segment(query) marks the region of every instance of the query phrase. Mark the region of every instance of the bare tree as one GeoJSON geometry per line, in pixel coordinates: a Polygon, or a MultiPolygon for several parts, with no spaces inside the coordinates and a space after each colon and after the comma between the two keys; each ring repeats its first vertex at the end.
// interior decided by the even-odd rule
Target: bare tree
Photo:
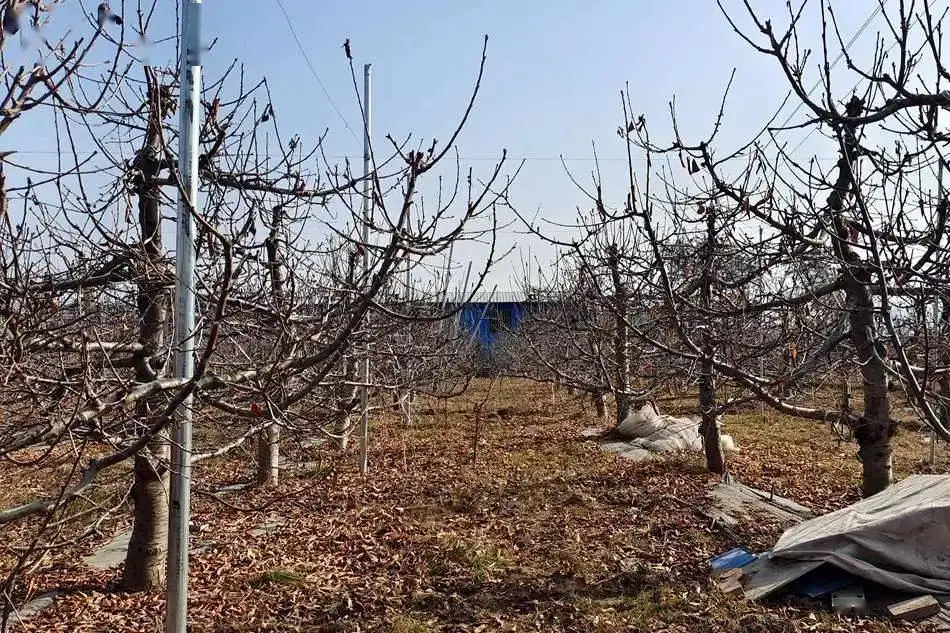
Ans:
{"type": "MultiPolygon", "coordinates": [[[[138,342],[143,352],[135,359],[135,383],[142,384],[150,383],[164,373],[166,348],[165,343],[171,291],[172,272],[168,264],[162,238],[161,213],[162,196],[160,178],[164,160],[163,131],[165,119],[176,110],[170,92],[159,84],[155,73],[147,72],[146,132],[142,147],[133,161],[133,190],[138,199],[140,242],[136,246],[137,319],[139,324],[138,342]]],[[[134,481],[132,489],[135,516],[123,574],[123,585],[130,590],[149,589],[163,585],[164,579],[164,564],[167,549],[168,503],[165,497],[169,482],[166,464],[169,446],[167,434],[162,430],[153,434],[144,448],[134,455],[134,481]]],[[[135,417],[138,424],[137,433],[145,433],[154,425],[155,416],[160,413],[163,404],[161,394],[156,394],[136,401],[135,417]]]]}
{"type": "MultiPolygon", "coordinates": [[[[285,302],[284,275],[284,266],[281,247],[283,222],[283,206],[277,203],[272,209],[269,232],[264,244],[267,258],[266,264],[271,291],[272,309],[281,314],[285,302]]],[[[262,485],[277,485],[279,478],[279,449],[280,427],[269,405],[274,396],[268,395],[268,415],[272,418],[271,423],[258,437],[258,461],[257,482],[262,485]]],[[[286,357],[289,350],[279,350],[278,357],[286,357]]],[[[280,319],[275,319],[278,325],[280,319]]]]}
{"type": "MultiPolygon", "coordinates": [[[[725,459],[723,454],[716,408],[717,400],[714,362],[716,350],[712,328],[707,325],[702,334],[702,349],[699,385],[699,403],[701,415],[700,432],[702,436],[707,465],[710,472],[721,474],[725,473],[725,459]]],[[[713,289],[716,278],[717,209],[713,206],[709,206],[704,209],[706,217],[706,232],[703,248],[702,269],[699,293],[700,297],[700,307],[707,312],[713,310],[713,289]]]]}
{"type": "Polygon", "coordinates": [[[512,373],[540,380],[553,380],[558,384],[581,390],[593,398],[599,414],[606,414],[604,395],[613,395],[615,424],[620,423],[655,394],[662,384],[664,376],[653,363],[653,351],[632,336],[632,324],[647,330],[651,329],[653,317],[641,293],[643,280],[630,265],[629,255],[638,251],[635,234],[622,224],[604,221],[606,210],[598,205],[592,212],[579,213],[575,228],[580,235],[572,242],[558,241],[547,234],[544,227],[525,221],[529,232],[559,249],[560,256],[552,274],[538,270],[537,281],[528,285],[525,274],[525,292],[534,308],[528,311],[523,323],[508,336],[514,348],[512,373]]]}
{"type": "MultiPolygon", "coordinates": [[[[193,379],[169,377],[166,360],[175,349],[170,334],[171,255],[163,244],[169,209],[180,185],[174,148],[177,70],[147,66],[144,79],[134,70],[140,62],[121,36],[105,36],[101,25],[91,39],[115,50],[114,63],[95,80],[79,73],[87,48],[64,46],[54,65],[12,78],[3,128],[43,103],[60,140],[56,169],[18,162],[16,175],[4,174],[0,230],[0,364],[4,377],[0,390],[0,457],[16,468],[23,464],[61,474],[58,485],[15,507],[0,510],[0,527],[30,526],[31,542],[2,587],[7,597],[21,570],[58,543],[87,535],[124,504],[98,504],[94,512],[77,508],[75,502],[103,492],[133,471],[134,528],[123,577],[127,589],[155,588],[164,581],[168,425],[187,396],[194,394],[196,436],[194,463],[232,451],[254,437],[266,448],[257,470],[276,484],[278,427],[296,435],[333,435],[333,411],[341,385],[355,387],[347,360],[365,355],[393,328],[377,327],[393,315],[386,290],[408,257],[419,263],[442,257],[452,244],[470,239],[489,244],[485,265],[469,284],[474,292],[494,260],[495,208],[506,199],[506,185],[500,182],[504,158],[481,180],[461,172],[450,153],[474,106],[486,53],[468,105],[444,146],[388,137],[389,151],[373,150],[371,243],[364,243],[359,176],[323,160],[319,138],[307,145],[299,136],[284,137],[266,81],[248,85],[237,65],[205,87],[199,165],[204,205],[192,210],[196,225],[198,325],[192,335],[197,353],[193,379]],[[462,194],[422,205],[425,177],[447,171],[462,194]],[[337,262],[358,249],[369,254],[369,267],[339,275],[337,262]],[[16,195],[23,208],[14,219],[10,204],[16,195]],[[258,242],[257,226],[265,226],[266,238],[258,242]]],[[[439,302],[424,318],[435,323],[453,312],[439,302]]],[[[139,30],[145,33],[153,7],[141,6],[139,30]]],[[[403,313],[400,324],[420,317],[403,313]]]]}
{"type": "MultiPolygon", "coordinates": [[[[932,15],[928,6],[895,5],[882,11],[887,28],[873,59],[864,67],[851,58],[828,3],[817,3],[822,19],[819,98],[813,98],[805,80],[809,51],[798,49],[806,3],[789,12],[787,24],[780,28],[745,5],[755,32],[747,34],[726,16],[754,50],[773,58],[808,115],[795,127],[767,127],[747,145],[721,155],[716,137],[725,113],[726,98],[709,137],[697,143],[681,138],[673,106],[673,142],[665,146],[651,141],[645,121],[628,107],[621,136],[661,168],[632,183],[628,196],[637,200],[623,215],[635,219],[654,248],[654,261],[669,308],[674,314],[696,309],[687,294],[675,289],[663,264],[661,225],[654,208],[661,207],[665,216],[684,217],[683,209],[713,202],[737,218],[720,231],[749,253],[750,271],[727,282],[742,300],[733,307],[706,308],[701,300],[698,313],[706,321],[729,322],[741,318],[762,324],[762,339],[771,339],[769,357],[782,350],[786,362],[770,364],[770,376],[720,347],[713,353],[712,368],[780,411],[807,418],[844,423],[853,429],[863,470],[863,492],[869,496],[888,486],[892,480],[891,439],[899,426],[892,416],[891,383],[901,386],[924,420],[941,438],[948,439],[943,396],[932,385],[948,369],[933,343],[918,345],[921,364],[913,363],[908,342],[916,340],[901,322],[919,301],[930,305],[946,297],[946,210],[942,195],[932,194],[932,166],[943,165],[944,138],[937,124],[937,110],[950,104],[938,83],[948,76],[941,61],[941,21],[932,15]],[[823,410],[794,400],[793,386],[835,365],[837,357],[847,360],[862,376],[863,407],[857,412],[823,410]],[[836,149],[836,160],[830,165],[818,158],[802,162],[786,150],[784,139],[794,131],[826,131],[836,149]],[[839,50],[856,85],[849,95],[833,90],[831,51],[839,50]]],[[[709,359],[703,336],[694,336],[677,316],[674,320],[679,346],[665,346],[668,353],[682,359],[709,359]]],[[[920,328],[932,331],[935,325],[923,320],[920,328]]]]}

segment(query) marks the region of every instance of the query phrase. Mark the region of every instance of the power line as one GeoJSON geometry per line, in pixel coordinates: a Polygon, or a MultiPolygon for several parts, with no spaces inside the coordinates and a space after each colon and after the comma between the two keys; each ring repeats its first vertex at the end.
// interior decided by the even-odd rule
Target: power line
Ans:
{"type": "MultiPolygon", "coordinates": [[[[787,154],[790,156],[796,152],[818,129],[818,126],[813,126],[809,131],[793,149],[787,154]]],[[[896,41],[891,44],[891,46],[883,53],[886,55],[896,46],[898,42],[896,41]]],[[[860,84],[860,79],[852,88],[852,93],[856,90],[860,84]]]]}
{"type": "MultiPolygon", "coordinates": [[[[874,10],[861,26],[853,35],[829,66],[829,73],[845,55],[867,28],[873,20],[881,11],[883,7],[883,3],[879,3],[874,10]]],[[[783,128],[787,127],[792,120],[806,103],[802,98],[792,112],[779,127],[783,128]]],[[[813,126],[811,129],[791,151],[786,153],[790,156],[796,152],[811,136],[818,128],[813,126]]],[[[806,98],[810,98],[813,93],[822,85],[822,79],[820,76],[806,94],[806,98]]],[[[775,141],[773,135],[763,149],[767,149],[769,145],[775,141]]],[[[857,89],[857,84],[852,90],[857,89]]]]}
{"type": "MultiPolygon", "coordinates": [[[[858,30],[854,34],[842,50],[832,62],[829,67],[829,73],[845,55],[867,28],[873,20],[882,9],[883,3],[880,3],[875,9],[858,30]]],[[[780,127],[786,127],[805,104],[802,99],[785,121],[780,127]]],[[[822,79],[819,77],[811,88],[806,94],[806,97],[810,97],[814,92],[822,83],[822,79]]]]}
{"type": "MultiPolygon", "coordinates": [[[[505,160],[513,162],[583,162],[587,163],[598,162],[626,162],[629,158],[624,156],[608,157],[601,156],[596,158],[590,156],[586,157],[551,155],[507,155],[505,160]]],[[[71,154],[71,152],[51,150],[16,150],[14,154],[10,156],[10,160],[14,160],[17,155],[46,155],[71,154]]],[[[502,158],[498,155],[459,155],[458,160],[465,162],[477,162],[486,161],[497,162],[502,158]]],[[[361,159],[363,155],[343,154],[325,154],[326,158],[336,160],[352,159],[351,160],[361,159]]],[[[284,158],[284,154],[274,153],[260,153],[255,155],[262,158],[284,158]]],[[[636,162],[657,161],[655,157],[649,159],[645,156],[632,156],[632,160],[636,162]]],[[[832,160],[838,156],[817,156],[816,158],[832,160]]],[[[89,150],[87,154],[91,155],[97,153],[89,150]]]]}
{"type": "MultiPolygon", "coordinates": [[[[855,34],[835,60],[831,67],[841,59],[860,34],[864,31],[871,21],[882,9],[884,3],[881,3],[855,34]]],[[[796,152],[817,130],[818,126],[813,126],[809,131],[795,147],[787,154],[790,156],[796,152]]],[[[882,56],[887,56],[895,47],[900,42],[897,38],[884,52],[882,56]]],[[[856,91],[862,80],[859,79],[852,88],[852,92],[856,91]]],[[[821,82],[820,78],[814,87],[813,85],[812,91],[814,91],[821,82]]],[[[805,102],[801,101],[796,111],[801,108],[805,102]]],[[[933,0],[927,0],[928,9],[933,0]]],[[[783,124],[783,127],[788,124],[790,119],[783,124]]],[[[930,171],[934,172],[932,166],[930,171]]]]}
{"type": "Polygon", "coordinates": [[[303,58],[311,73],[315,79],[324,95],[349,132],[357,139],[360,138],[351,128],[343,114],[334,101],[320,78],[297,33],[282,0],[276,0],[299,51],[303,58]]]}
{"type": "MultiPolygon", "coordinates": [[[[655,163],[660,161],[655,157],[637,156],[627,157],[623,156],[611,157],[574,157],[552,156],[524,156],[506,155],[506,162],[577,162],[592,163],[597,162],[606,163],[620,162],[625,163],[629,160],[639,163],[651,162],[655,163]]],[[[500,160],[501,156],[479,155],[460,155],[457,159],[463,162],[481,162],[485,161],[496,162],[500,160]]],[[[356,159],[361,157],[356,155],[326,155],[327,158],[336,160],[347,159],[356,159]]],[[[837,155],[815,156],[817,160],[837,160],[837,155]]]]}

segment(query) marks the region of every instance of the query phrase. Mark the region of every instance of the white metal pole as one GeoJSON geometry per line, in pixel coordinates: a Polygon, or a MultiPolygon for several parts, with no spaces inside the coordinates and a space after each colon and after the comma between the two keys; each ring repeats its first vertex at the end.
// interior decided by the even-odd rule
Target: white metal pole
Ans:
{"type": "MultiPolygon", "coordinates": [[[[409,385],[405,395],[405,414],[407,426],[412,426],[412,402],[413,398],[412,383],[413,378],[412,373],[412,367],[411,364],[407,367],[409,376],[407,376],[409,385]]],[[[410,302],[413,300],[411,289],[411,268],[409,256],[407,254],[405,265],[405,308],[408,312],[410,302]]],[[[413,348],[412,343],[413,339],[412,334],[412,328],[408,328],[408,335],[411,349],[413,348]]]]}
{"type": "MultiPolygon", "coordinates": [[[[943,159],[938,157],[937,185],[938,189],[938,205],[942,205],[944,195],[942,183],[943,177],[943,159]]],[[[934,326],[939,338],[948,334],[942,331],[941,324],[939,320],[939,310],[940,300],[938,295],[934,300],[934,326]]],[[[936,431],[931,429],[929,460],[929,465],[934,466],[936,462],[936,445],[938,440],[936,431]]]]}
{"type": "MultiPolygon", "coordinates": [[[[370,263],[369,254],[369,229],[372,217],[373,203],[372,205],[373,185],[371,176],[372,170],[371,145],[371,64],[364,64],[364,140],[363,169],[364,173],[363,200],[363,231],[362,229],[364,287],[368,288],[370,283],[369,274],[370,263]]],[[[361,395],[360,450],[360,473],[365,474],[368,470],[369,423],[368,393],[370,374],[370,367],[369,348],[364,352],[361,395]]]]}
{"type": "MultiPolygon", "coordinates": [[[[759,378],[765,380],[765,356],[763,356],[762,349],[765,345],[765,324],[763,323],[759,332],[759,378]]],[[[765,281],[760,273],[759,278],[759,294],[757,301],[765,303],[765,281]]],[[[759,415],[764,423],[765,420],[765,400],[759,399],[759,415]]],[[[762,228],[760,225],[759,230],[759,249],[764,242],[762,235],[762,228]]]]}
{"type": "MultiPolygon", "coordinates": [[[[87,327],[87,324],[83,323],[85,315],[83,286],[80,284],[77,288],[77,314],[83,328],[87,327]]],[[[80,269],[83,280],[85,280],[88,270],[87,264],[84,257],[80,255],[80,269]]]]}
{"type": "MultiPolygon", "coordinates": [[[[176,252],[176,284],[175,340],[177,347],[175,366],[177,377],[187,380],[193,377],[194,367],[195,273],[194,224],[191,207],[198,205],[198,145],[201,68],[200,19],[202,0],[182,0],[180,88],[180,123],[178,157],[181,186],[178,199],[176,252]]],[[[167,633],[185,633],[187,629],[187,600],[188,578],[192,423],[192,399],[189,395],[177,409],[173,435],[170,503],[166,629],[167,633]]]]}

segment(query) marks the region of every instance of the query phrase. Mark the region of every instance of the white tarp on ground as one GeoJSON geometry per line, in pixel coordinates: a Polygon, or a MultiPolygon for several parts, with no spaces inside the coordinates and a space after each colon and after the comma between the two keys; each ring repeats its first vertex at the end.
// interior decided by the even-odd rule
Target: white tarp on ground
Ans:
{"type": "MultiPolygon", "coordinates": [[[[898,591],[925,594],[950,594],[950,476],[934,475],[914,475],[873,496],[840,510],[802,523],[787,530],[762,562],[773,569],[764,569],[760,580],[752,573],[745,588],[747,597],[754,599],[761,597],[803,575],[817,564],[829,563],[858,577],[898,591]],[[784,582],[775,583],[775,575],[783,576],[784,582]]],[[[763,566],[752,564],[752,572],[763,566]]]]}
{"type": "MultiPolygon", "coordinates": [[[[700,451],[704,448],[699,430],[699,421],[691,419],[659,414],[653,405],[649,403],[638,410],[630,413],[616,428],[616,432],[622,437],[630,441],[630,444],[653,452],[666,452],[686,450],[691,451],[700,451]]],[[[736,450],[734,440],[728,435],[721,435],[721,442],[724,450],[730,451],[736,450]]]]}

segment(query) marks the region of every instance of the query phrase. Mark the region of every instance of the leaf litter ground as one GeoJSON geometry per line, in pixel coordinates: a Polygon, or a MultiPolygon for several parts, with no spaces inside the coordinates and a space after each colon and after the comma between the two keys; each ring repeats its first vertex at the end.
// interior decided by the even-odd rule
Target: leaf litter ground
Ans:
{"type": "MultiPolygon", "coordinates": [[[[504,380],[494,386],[481,412],[479,440],[475,442],[475,408],[485,397],[486,384],[448,405],[417,403],[411,429],[394,416],[384,416],[374,428],[370,476],[359,476],[352,453],[341,457],[328,448],[287,447],[288,458],[310,466],[286,471],[279,488],[232,493],[221,501],[202,494],[195,497],[190,598],[191,632],[306,631],[421,633],[429,631],[891,631],[900,627],[884,621],[841,621],[815,603],[750,604],[719,594],[708,581],[708,558],[738,545],[761,551],[775,541],[781,527],[760,521],[721,531],[699,512],[710,479],[695,454],[635,464],[604,451],[580,433],[597,422],[588,403],[531,383],[504,380]]],[[[784,418],[767,420],[752,411],[726,421],[743,450],[731,460],[731,471],[743,482],[824,510],[844,506],[856,499],[858,469],[850,446],[837,444],[825,428],[784,418]]],[[[103,534],[57,553],[28,579],[30,595],[58,587],[69,590],[54,606],[16,628],[23,631],[162,631],[163,593],[126,594],[113,590],[121,570],[93,572],[81,565],[81,556],[113,536],[103,528],[103,534]]],[[[249,476],[247,459],[230,458],[200,465],[196,484],[201,490],[249,476]]],[[[905,469],[919,469],[923,449],[911,432],[899,440],[897,464],[905,469]]]]}

